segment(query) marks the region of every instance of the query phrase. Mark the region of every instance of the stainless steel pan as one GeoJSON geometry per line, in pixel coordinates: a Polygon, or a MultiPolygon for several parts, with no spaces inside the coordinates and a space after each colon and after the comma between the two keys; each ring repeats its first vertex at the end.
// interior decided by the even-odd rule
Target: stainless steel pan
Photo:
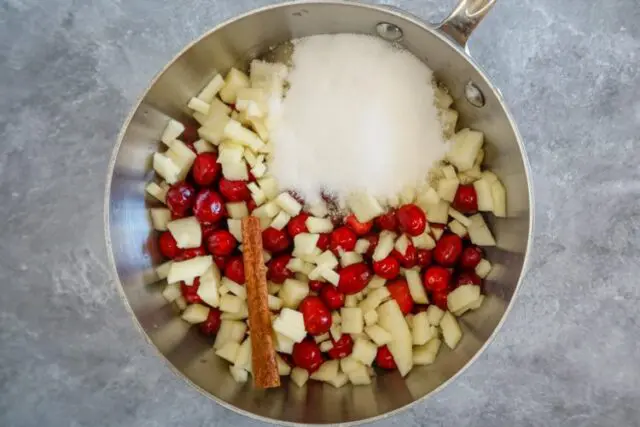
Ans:
{"type": "Polygon", "coordinates": [[[428,25],[405,13],[385,7],[338,1],[292,2],[261,8],[221,24],[184,49],[152,82],[125,123],[111,160],[105,201],[106,240],[122,295],[140,329],[175,371],[203,393],[222,405],[245,415],[282,424],[297,423],[354,423],[388,416],[435,393],[463,371],[482,351],[497,332],[514,300],[524,272],[531,241],[533,221],[531,186],[526,156],[517,129],[498,91],[465,51],[466,40],[496,0],[464,0],[440,26],[428,25]],[[484,131],[488,143],[486,161],[506,185],[508,197],[508,218],[491,222],[499,245],[488,254],[495,267],[485,287],[489,295],[481,309],[462,318],[464,337],[456,351],[442,351],[434,365],[415,369],[405,380],[395,372],[378,376],[370,387],[345,387],[339,390],[324,384],[310,384],[301,389],[286,383],[281,389],[262,391],[253,389],[250,383],[239,385],[228,374],[227,363],[214,356],[210,343],[182,322],[160,294],[163,285],[157,283],[153,267],[161,261],[147,214],[144,186],[153,176],[149,160],[158,147],[159,137],[168,118],[188,118],[187,101],[217,72],[224,72],[233,65],[241,65],[271,47],[295,38],[323,33],[368,33],[397,41],[423,60],[450,89],[464,125],[484,131]]]}

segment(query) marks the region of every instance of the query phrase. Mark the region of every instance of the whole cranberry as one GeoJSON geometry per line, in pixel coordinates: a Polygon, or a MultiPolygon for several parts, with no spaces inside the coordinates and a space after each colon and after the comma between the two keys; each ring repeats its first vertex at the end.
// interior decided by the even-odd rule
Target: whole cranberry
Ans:
{"type": "Polygon", "coordinates": [[[348,356],[352,353],[354,343],[352,337],[348,334],[342,334],[338,341],[336,341],[332,338],[333,347],[327,352],[328,356],[332,359],[341,359],[348,356]]]}
{"type": "Polygon", "coordinates": [[[310,291],[314,292],[319,293],[326,283],[318,280],[310,280],[308,284],[310,291]]]}
{"type": "Polygon", "coordinates": [[[221,178],[218,187],[220,192],[226,201],[233,202],[247,201],[251,198],[251,194],[249,189],[244,181],[232,181],[225,178],[221,178]]]}
{"type": "Polygon", "coordinates": [[[460,257],[460,266],[464,269],[475,269],[475,268],[483,258],[483,251],[477,245],[471,245],[464,248],[460,257]]]}
{"type": "Polygon", "coordinates": [[[431,296],[431,303],[435,305],[441,309],[445,311],[448,310],[448,290],[443,291],[433,292],[431,296]]]}
{"type": "Polygon", "coordinates": [[[166,197],[166,204],[172,214],[179,218],[186,217],[196,201],[196,192],[194,187],[190,184],[184,181],[179,181],[172,185],[167,192],[166,197]]]}
{"type": "Polygon", "coordinates": [[[418,314],[418,313],[427,311],[429,305],[427,304],[415,304],[413,309],[412,312],[414,314],[418,314]]]}
{"type": "Polygon", "coordinates": [[[322,365],[323,361],[322,355],[318,345],[311,339],[306,339],[301,342],[294,344],[292,355],[293,361],[296,366],[306,370],[310,373],[314,372],[322,365]]]}
{"type": "Polygon", "coordinates": [[[204,247],[200,246],[201,247],[184,249],[174,260],[177,261],[183,261],[194,258],[199,256],[203,256],[207,255],[207,253],[204,247]]]}
{"type": "Polygon", "coordinates": [[[330,233],[319,233],[319,238],[316,244],[316,245],[321,251],[325,251],[329,248],[330,244],[330,233]]]}
{"type": "Polygon", "coordinates": [[[414,303],[413,299],[411,295],[407,281],[404,279],[399,279],[387,284],[387,288],[392,297],[398,304],[401,310],[404,315],[409,314],[412,310],[414,303]]]}
{"type": "Polygon", "coordinates": [[[228,258],[224,271],[224,275],[229,279],[239,284],[244,284],[246,279],[245,280],[244,264],[242,256],[236,256],[228,258]]]}
{"type": "Polygon", "coordinates": [[[279,256],[275,257],[269,261],[268,265],[267,276],[270,281],[280,284],[284,282],[285,280],[294,276],[294,272],[293,272],[286,267],[292,258],[292,256],[288,254],[284,254],[279,256]]]}
{"type": "Polygon", "coordinates": [[[302,212],[290,220],[287,225],[287,231],[292,238],[299,234],[308,232],[308,229],[306,225],[306,221],[309,216],[307,213],[302,212]]]}
{"type": "Polygon", "coordinates": [[[449,290],[451,279],[451,274],[449,270],[443,267],[439,266],[431,266],[425,271],[423,279],[423,284],[426,290],[432,292],[441,292],[449,290]]]}
{"type": "Polygon", "coordinates": [[[207,240],[207,247],[210,253],[214,255],[222,256],[226,256],[231,254],[235,249],[237,245],[237,242],[233,235],[227,230],[217,230],[210,234],[207,240]]]}
{"type": "Polygon", "coordinates": [[[329,309],[319,297],[315,296],[308,296],[303,299],[298,308],[298,311],[302,312],[306,331],[312,335],[320,335],[329,331],[332,323],[332,317],[329,309]]]}
{"type": "Polygon", "coordinates": [[[200,283],[199,278],[196,278],[191,286],[187,285],[184,281],[180,282],[180,286],[182,294],[186,301],[190,304],[202,303],[203,301],[197,293],[200,283]]]}
{"type": "Polygon", "coordinates": [[[215,223],[226,217],[226,211],[223,199],[217,192],[209,189],[204,189],[199,192],[196,198],[195,204],[193,209],[195,217],[202,223],[215,223]]]}
{"type": "Polygon", "coordinates": [[[203,323],[199,324],[199,328],[202,333],[208,336],[214,335],[219,330],[221,323],[221,311],[216,308],[210,308],[210,310],[207,319],[203,323]]]}
{"type": "Polygon", "coordinates": [[[274,253],[281,252],[287,249],[291,245],[291,240],[287,233],[283,230],[279,230],[272,227],[267,227],[262,233],[263,247],[268,251],[274,253]]]}
{"type": "Polygon", "coordinates": [[[477,195],[475,189],[473,185],[469,184],[470,185],[459,185],[452,203],[452,207],[462,213],[468,214],[472,214],[478,212],[477,195]]]}
{"type": "Polygon", "coordinates": [[[354,214],[349,214],[345,219],[346,224],[356,235],[361,236],[365,235],[372,229],[373,225],[373,221],[369,221],[364,223],[358,221],[354,214]]]}
{"type": "Polygon", "coordinates": [[[367,285],[372,277],[372,273],[365,263],[356,263],[343,268],[339,272],[339,280],[337,290],[348,295],[357,293],[363,290],[367,285]]]}
{"type": "Polygon", "coordinates": [[[394,258],[398,260],[401,266],[405,268],[413,268],[417,263],[417,252],[415,247],[410,243],[407,247],[404,254],[400,253],[398,250],[394,249],[391,254],[394,258]]]}
{"type": "Polygon", "coordinates": [[[377,366],[383,369],[389,370],[393,370],[397,368],[396,364],[391,353],[386,345],[385,345],[378,348],[375,360],[377,366]]]}
{"type": "Polygon", "coordinates": [[[216,231],[220,229],[220,224],[218,223],[216,224],[200,224],[202,233],[202,242],[206,242],[211,235],[216,231]]]}
{"type": "Polygon", "coordinates": [[[482,286],[482,279],[473,271],[468,270],[464,270],[457,275],[454,280],[454,287],[472,284],[470,285],[482,286]]]}
{"type": "Polygon", "coordinates": [[[382,230],[396,231],[398,227],[398,221],[396,215],[396,209],[392,209],[384,214],[376,218],[375,221],[376,225],[382,230]]]}
{"type": "Polygon", "coordinates": [[[339,254],[341,250],[345,252],[353,251],[357,240],[357,236],[352,230],[347,227],[343,226],[335,229],[331,234],[331,238],[330,247],[334,254],[339,254]]]}
{"type": "Polygon", "coordinates": [[[213,184],[221,173],[221,165],[217,161],[217,155],[212,152],[205,152],[197,155],[192,166],[192,173],[193,179],[199,186],[209,186],[213,184]]]}
{"type": "Polygon", "coordinates": [[[379,238],[379,234],[370,234],[362,238],[366,239],[369,243],[369,245],[365,254],[367,256],[371,257],[375,250],[377,246],[379,238]]]}
{"type": "Polygon", "coordinates": [[[256,202],[251,198],[246,202],[247,208],[250,213],[253,212],[253,211],[257,206],[256,202]]]}
{"type": "Polygon", "coordinates": [[[197,130],[198,127],[192,124],[186,123],[184,123],[185,128],[181,136],[181,138],[185,143],[187,145],[191,144],[191,145],[199,139],[199,136],[197,130]]]}
{"type": "Polygon", "coordinates": [[[432,251],[427,249],[419,249],[416,251],[416,255],[417,265],[421,267],[422,268],[430,266],[432,263],[432,251]]]}
{"type": "Polygon", "coordinates": [[[324,284],[320,291],[320,297],[328,308],[331,310],[337,310],[343,307],[345,303],[346,296],[331,284],[324,284]]]}
{"type": "Polygon", "coordinates": [[[220,256],[214,255],[213,258],[214,261],[219,270],[224,271],[227,261],[227,257],[225,256],[220,256]]]}
{"type": "Polygon", "coordinates": [[[159,250],[162,255],[167,258],[172,259],[176,258],[182,253],[182,249],[177,247],[177,243],[173,236],[169,231],[165,231],[159,235],[158,242],[159,250]]]}
{"type": "Polygon", "coordinates": [[[375,274],[383,278],[388,280],[393,279],[399,275],[400,271],[400,265],[397,259],[390,255],[385,258],[379,261],[374,261],[372,264],[373,270],[375,274]]]}
{"type": "Polygon", "coordinates": [[[445,234],[437,241],[436,246],[433,251],[433,259],[439,264],[446,267],[453,267],[461,255],[463,247],[462,240],[458,235],[450,233],[452,234],[445,234]]]}
{"type": "Polygon", "coordinates": [[[425,231],[427,223],[425,213],[416,204],[408,204],[400,207],[397,212],[396,215],[399,225],[399,230],[412,236],[417,236],[421,234],[425,231]]]}

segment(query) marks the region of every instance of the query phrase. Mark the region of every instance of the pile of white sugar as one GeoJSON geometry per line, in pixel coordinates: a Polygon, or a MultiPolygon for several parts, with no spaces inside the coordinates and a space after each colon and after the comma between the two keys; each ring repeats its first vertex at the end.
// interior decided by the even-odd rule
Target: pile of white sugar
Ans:
{"type": "Polygon", "coordinates": [[[288,77],[290,87],[282,103],[279,117],[274,120],[271,135],[274,151],[270,169],[282,188],[294,189],[310,204],[317,202],[322,192],[329,193],[342,202],[352,191],[364,191],[378,198],[395,196],[406,186],[415,186],[425,181],[430,167],[444,157],[448,147],[444,139],[434,99],[431,70],[410,53],[399,49],[378,38],[363,35],[340,34],[314,36],[296,41],[292,57],[292,68],[288,77]]]}

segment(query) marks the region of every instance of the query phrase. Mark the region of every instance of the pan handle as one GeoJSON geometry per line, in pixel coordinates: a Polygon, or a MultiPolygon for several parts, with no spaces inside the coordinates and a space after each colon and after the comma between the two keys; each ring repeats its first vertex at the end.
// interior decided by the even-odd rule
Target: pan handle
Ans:
{"type": "Polygon", "coordinates": [[[466,49],[467,42],[472,32],[479,24],[489,11],[495,4],[497,0],[460,0],[457,6],[448,17],[443,20],[436,28],[446,34],[460,45],[461,47],[466,49]]]}

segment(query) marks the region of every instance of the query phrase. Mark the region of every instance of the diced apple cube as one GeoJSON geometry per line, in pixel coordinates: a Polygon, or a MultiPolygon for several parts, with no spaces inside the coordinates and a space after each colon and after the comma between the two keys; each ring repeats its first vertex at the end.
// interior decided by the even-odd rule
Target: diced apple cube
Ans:
{"type": "Polygon", "coordinates": [[[388,348],[391,353],[402,376],[406,376],[413,366],[412,355],[412,336],[407,323],[396,301],[392,299],[382,304],[377,310],[379,317],[379,325],[388,332],[392,332],[393,340],[387,344],[388,348]]]}
{"type": "Polygon", "coordinates": [[[340,360],[340,369],[345,373],[351,372],[352,370],[357,369],[358,366],[362,365],[362,363],[355,359],[350,355],[341,359],[340,360]]]}
{"type": "Polygon", "coordinates": [[[166,279],[170,270],[172,262],[174,261],[168,261],[156,267],[156,273],[159,279],[159,280],[166,279]]]}
{"type": "Polygon", "coordinates": [[[244,303],[238,312],[222,312],[221,317],[221,319],[226,320],[240,320],[247,319],[248,317],[248,307],[246,303],[244,303]]]}
{"type": "Polygon", "coordinates": [[[451,95],[447,91],[446,89],[439,87],[434,87],[434,100],[435,104],[438,109],[443,110],[448,108],[452,105],[454,101],[451,95]]]}
{"type": "Polygon", "coordinates": [[[276,204],[283,210],[292,216],[296,216],[300,213],[302,209],[302,205],[294,198],[287,192],[282,192],[275,200],[276,204]]]}
{"type": "Polygon", "coordinates": [[[200,92],[197,96],[197,98],[207,103],[210,103],[224,85],[224,79],[220,74],[216,74],[213,78],[200,92]]]}
{"type": "Polygon", "coordinates": [[[412,237],[412,242],[415,248],[420,249],[431,249],[435,248],[436,244],[435,240],[434,240],[429,233],[426,232],[420,235],[412,237]]]}
{"type": "Polygon", "coordinates": [[[420,193],[419,193],[417,201],[420,206],[433,205],[438,204],[440,200],[440,197],[435,189],[431,187],[429,188],[420,193]]]}
{"type": "Polygon", "coordinates": [[[330,340],[331,337],[329,333],[325,333],[323,334],[314,336],[314,341],[319,344],[325,341],[330,340]]]}
{"type": "Polygon", "coordinates": [[[257,181],[260,188],[264,193],[268,200],[273,199],[277,196],[279,191],[279,187],[276,179],[272,177],[263,177],[257,181]]]}
{"type": "Polygon", "coordinates": [[[224,312],[233,313],[241,313],[243,306],[247,303],[243,299],[231,294],[225,294],[220,299],[220,310],[224,312]]]}
{"type": "Polygon", "coordinates": [[[495,240],[491,232],[486,224],[482,214],[478,213],[470,217],[471,224],[468,228],[468,233],[472,243],[481,246],[495,246],[496,244],[495,240]]]}
{"type": "Polygon", "coordinates": [[[233,202],[226,204],[226,209],[228,214],[230,218],[237,219],[241,219],[249,215],[249,211],[245,202],[233,202]]]}
{"type": "Polygon", "coordinates": [[[224,138],[224,130],[226,126],[229,121],[229,117],[225,115],[218,115],[207,121],[207,125],[202,127],[198,128],[198,136],[203,139],[215,145],[219,145],[224,138]]]}
{"type": "Polygon", "coordinates": [[[208,114],[210,106],[209,103],[207,103],[196,97],[194,97],[189,100],[187,107],[195,111],[205,115],[208,114]]]}
{"type": "Polygon", "coordinates": [[[268,295],[268,306],[271,311],[278,311],[283,307],[283,303],[281,299],[273,295],[268,295]]]}
{"type": "Polygon", "coordinates": [[[384,210],[378,201],[370,194],[362,192],[358,192],[350,195],[347,199],[347,205],[354,214],[359,222],[363,223],[367,222],[384,213],[384,210]]]}
{"type": "Polygon", "coordinates": [[[479,180],[481,178],[492,184],[499,179],[498,178],[496,174],[489,170],[484,170],[486,171],[482,171],[478,177],[479,180]]]}
{"type": "Polygon", "coordinates": [[[342,333],[359,333],[363,332],[364,326],[363,312],[360,308],[354,307],[343,307],[340,312],[342,320],[342,333]]]}
{"type": "Polygon", "coordinates": [[[305,385],[309,378],[309,374],[307,370],[298,367],[294,367],[291,372],[290,376],[294,384],[299,387],[303,387],[305,385]]]}
{"type": "Polygon", "coordinates": [[[390,297],[390,293],[386,287],[380,287],[370,292],[364,300],[359,303],[359,307],[362,311],[364,313],[377,309],[380,304],[390,297]]]}
{"type": "Polygon", "coordinates": [[[233,181],[246,181],[249,177],[246,163],[243,161],[235,163],[228,162],[222,163],[222,175],[227,179],[233,181]]]}
{"type": "Polygon", "coordinates": [[[197,294],[204,302],[213,307],[219,307],[219,289],[221,282],[221,274],[216,264],[212,264],[202,276],[200,276],[200,284],[197,291],[197,294]]]}
{"type": "Polygon", "coordinates": [[[429,219],[429,222],[434,223],[443,224],[447,224],[449,215],[449,204],[444,200],[439,200],[438,204],[426,206],[426,214],[429,219]]]}
{"type": "Polygon", "coordinates": [[[324,218],[309,217],[305,222],[306,227],[310,233],[325,233],[333,231],[333,224],[330,219],[324,218]]]}
{"type": "Polygon", "coordinates": [[[437,241],[441,238],[444,233],[444,229],[442,228],[433,228],[431,231],[433,235],[433,238],[437,241]]]}
{"type": "Polygon", "coordinates": [[[176,241],[178,248],[196,248],[202,245],[202,233],[199,221],[194,217],[189,217],[167,222],[167,227],[176,241]]]}
{"type": "Polygon", "coordinates": [[[378,346],[382,346],[387,344],[393,340],[392,334],[388,332],[383,328],[378,325],[372,325],[367,327],[363,330],[373,342],[378,346]]]}
{"type": "Polygon", "coordinates": [[[297,343],[301,342],[306,337],[306,332],[302,313],[288,308],[283,308],[280,313],[273,323],[273,329],[277,332],[292,340],[297,343]]]}
{"type": "Polygon", "coordinates": [[[167,225],[171,220],[171,213],[169,209],[163,208],[150,208],[149,211],[151,218],[152,224],[154,229],[159,231],[163,231],[167,230],[167,225]]]}
{"type": "Polygon", "coordinates": [[[453,350],[459,342],[462,336],[462,332],[456,319],[453,314],[447,311],[443,316],[440,322],[440,328],[442,329],[443,339],[447,346],[453,350]]]}
{"type": "Polygon", "coordinates": [[[180,167],[180,171],[179,178],[184,179],[188,173],[197,155],[188,147],[183,142],[178,140],[175,140],[170,143],[170,147],[166,154],[174,163],[180,167]]]}
{"type": "Polygon", "coordinates": [[[372,342],[365,339],[356,339],[353,348],[351,355],[353,359],[362,363],[367,366],[371,366],[376,357],[377,351],[377,346],[372,342]]]}
{"type": "Polygon", "coordinates": [[[345,299],[345,303],[344,306],[348,308],[352,308],[357,307],[358,303],[358,300],[356,296],[354,295],[346,295],[345,299]]]}
{"type": "Polygon", "coordinates": [[[173,302],[174,301],[182,295],[180,287],[181,286],[177,283],[173,283],[171,284],[167,284],[164,289],[162,293],[163,297],[169,302],[173,302]]]}
{"type": "Polygon", "coordinates": [[[214,152],[216,151],[214,146],[208,142],[203,139],[199,139],[193,144],[195,149],[198,154],[210,152],[214,152]]]}
{"type": "Polygon", "coordinates": [[[321,352],[327,352],[333,348],[333,344],[331,340],[327,341],[321,342],[319,347],[321,352]]]}
{"type": "Polygon", "coordinates": [[[237,342],[226,342],[221,348],[216,351],[216,355],[234,364],[240,346],[237,342]]]}
{"type": "Polygon", "coordinates": [[[167,280],[168,283],[174,283],[182,281],[192,281],[195,277],[199,277],[206,272],[213,262],[212,256],[203,256],[195,257],[191,259],[183,261],[174,261],[171,265],[168,275],[167,280]]]}
{"type": "Polygon", "coordinates": [[[412,333],[413,341],[413,345],[422,345],[434,338],[437,337],[438,333],[436,327],[429,324],[427,312],[420,312],[413,317],[412,333]]]}
{"type": "Polygon", "coordinates": [[[467,234],[467,230],[464,225],[463,225],[459,222],[456,220],[452,220],[448,225],[449,228],[451,232],[459,236],[460,237],[465,237],[467,234]]]}
{"type": "Polygon", "coordinates": [[[491,185],[487,180],[483,179],[479,179],[473,183],[473,185],[477,195],[478,210],[482,211],[489,212],[493,210],[493,198],[492,194],[491,185]]]}
{"type": "Polygon", "coordinates": [[[484,140],[484,136],[482,132],[475,131],[465,128],[456,133],[451,139],[452,144],[450,149],[446,155],[446,159],[460,171],[465,171],[472,168],[476,159],[478,152],[482,147],[484,140]]]}
{"type": "Polygon", "coordinates": [[[255,209],[252,213],[253,216],[262,217],[274,218],[281,210],[275,202],[271,201],[266,203],[263,205],[255,209]]]}
{"type": "Polygon", "coordinates": [[[181,311],[185,310],[188,305],[188,304],[183,296],[181,294],[181,296],[174,300],[174,302],[179,310],[181,311]]]}
{"type": "Polygon", "coordinates": [[[427,309],[426,314],[427,312],[427,317],[430,324],[430,325],[434,326],[438,326],[445,312],[441,309],[435,305],[430,305],[427,309]]]}
{"type": "Polygon", "coordinates": [[[321,277],[323,278],[332,284],[332,285],[337,286],[339,282],[340,276],[335,271],[331,270],[326,267],[322,267],[322,269],[320,272],[321,277]]]}
{"type": "Polygon", "coordinates": [[[346,374],[352,384],[357,385],[367,385],[371,384],[371,380],[369,376],[367,368],[364,364],[359,364],[346,374]]]}
{"type": "Polygon", "coordinates": [[[267,166],[263,163],[259,163],[255,165],[255,166],[251,168],[251,172],[254,177],[257,178],[263,177],[266,173],[267,169],[267,166]]]}
{"type": "Polygon", "coordinates": [[[277,352],[288,354],[292,354],[295,342],[291,339],[279,333],[274,333],[274,345],[277,352]]]}
{"type": "Polygon", "coordinates": [[[455,110],[451,109],[446,109],[441,111],[440,116],[441,127],[442,127],[444,138],[448,139],[455,134],[456,125],[459,117],[459,113],[455,110]]]}
{"type": "Polygon", "coordinates": [[[495,216],[503,218],[507,216],[506,213],[506,192],[505,188],[500,181],[496,179],[495,181],[491,183],[491,190],[493,206],[493,212],[495,216]]]}
{"type": "Polygon", "coordinates": [[[315,217],[319,218],[323,218],[327,216],[328,214],[328,209],[325,202],[321,201],[316,203],[308,208],[308,212],[315,217]]]}
{"type": "Polygon", "coordinates": [[[185,126],[181,123],[175,120],[170,119],[165,128],[160,139],[164,144],[169,145],[173,141],[177,139],[185,130],[185,126]]]}
{"type": "Polygon", "coordinates": [[[245,127],[238,121],[230,119],[224,128],[223,133],[225,137],[254,151],[259,151],[265,144],[259,136],[249,129],[245,127]]]}
{"type": "Polygon", "coordinates": [[[250,81],[248,76],[235,68],[232,68],[228,73],[225,79],[224,83],[224,87],[221,89],[219,94],[221,99],[228,104],[234,104],[236,100],[238,89],[245,88],[250,86],[250,81]]]}
{"type": "Polygon", "coordinates": [[[182,319],[192,324],[196,324],[204,322],[207,318],[209,314],[210,309],[206,306],[201,304],[190,304],[186,308],[182,314],[182,319]]]}
{"type": "Polygon", "coordinates": [[[413,363],[417,365],[427,365],[432,364],[435,360],[440,348],[441,344],[441,340],[438,338],[434,338],[429,341],[425,344],[414,348],[413,353],[413,363]]]}
{"type": "Polygon", "coordinates": [[[313,253],[317,246],[316,246],[320,236],[318,234],[308,233],[298,233],[294,238],[294,256],[308,255],[313,253]]]}
{"type": "Polygon", "coordinates": [[[233,366],[230,366],[229,369],[233,379],[238,383],[243,383],[247,382],[248,378],[248,372],[244,369],[233,366]]]}
{"type": "Polygon", "coordinates": [[[325,362],[309,377],[312,379],[325,382],[330,381],[336,377],[338,373],[339,365],[339,360],[330,360],[325,362]]]}
{"type": "Polygon", "coordinates": [[[252,355],[251,338],[247,337],[242,343],[239,347],[236,356],[235,360],[233,362],[235,367],[251,370],[252,359],[252,355]]]}
{"type": "MultiPolygon", "coordinates": [[[[226,287],[229,291],[229,292],[243,300],[247,300],[247,293],[244,284],[239,284],[233,281],[227,277],[222,277],[220,284],[226,287]]],[[[202,277],[201,280],[202,282],[202,277]]]]}
{"type": "Polygon", "coordinates": [[[271,227],[278,230],[282,230],[287,225],[291,218],[291,216],[287,213],[284,211],[280,211],[276,216],[271,223],[270,227],[271,227]]]}
{"type": "Polygon", "coordinates": [[[358,239],[356,243],[354,251],[359,254],[364,254],[368,251],[370,244],[370,242],[366,239],[358,239]]]}
{"type": "Polygon", "coordinates": [[[341,257],[340,262],[341,267],[346,267],[350,265],[355,264],[362,262],[363,262],[363,256],[355,252],[344,252],[341,257]]]}
{"type": "Polygon", "coordinates": [[[338,341],[340,338],[342,334],[342,330],[340,324],[334,322],[330,328],[330,334],[333,340],[338,341]]]}
{"type": "Polygon", "coordinates": [[[420,276],[420,272],[416,270],[410,269],[405,270],[405,278],[406,278],[411,296],[414,301],[419,304],[427,304],[429,301],[420,276]]]}
{"type": "Polygon", "coordinates": [[[454,167],[450,165],[446,165],[441,168],[442,173],[444,178],[442,179],[453,179],[457,177],[456,172],[454,167]]]}
{"type": "Polygon", "coordinates": [[[406,251],[410,244],[409,238],[404,234],[402,234],[396,241],[394,247],[400,254],[405,255],[406,251]]]}
{"type": "Polygon", "coordinates": [[[486,278],[491,271],[492,267],[491,263],[487,260],[486,259],[482,259],[478,264],[475,269],[476,274],[483,279],[486,278]]]}
{"type": "Polygon", "coordinates": [[[165,186],[160,185],[155,182],[151,182],[145,187],[146,192],[155,198],[162,203],[166,204],[166,194],[169,188],[165,183],[161,183],[165,186]]]}
{"type": "Polygon", "coordinates": [[[161,153],[156,152],[153,156],[153,168],[167,183],[172,184],[178,181],[180,176],[181,170],[179,166],[171,159],[165,155],[161,153]]]}
{"type": "Polygon", "coordinates": [[[365,325],[370,326],[375,325],[378,321],[378,315],[376,311],[375,310],[371,310],[365,313],[364,312],[364,317],[365,325]]]}
{"type": "Polygon", "coordinates": [[[370,281],[368,285],[367,284],[367,289],[374,290],[380,288],[382,288],[386,283],[386,279],[383,278],[379,276],[375,275],[370,281]]]}
{"type": "Polygon", "coordinates": [[[226,141],[220,144],[219,149],[217,162],[221,164],[230,163],[237,163],[244,162],[244,147],[234,142],[226,141]]]}
{"type": "Polygon", "coordinates": [[[449,215],[460,223],[465,227],[467,227],[471,225],[471,220],[467,217],[458,211],[451,207],[449,207],[449,215]]]}
{"type": "Polygon", "coordinates": [[[309,293],[309,288],[307,283],[298,280],[292,279],[286,279],[283,284],[281,289],[279,293],[279,298],[282,299],[284,307],[291,308],[296,308],[300,303],[309,293]]]}
{"type": "Polygon", "coordinates": [[[454,290],[448,294],[447,300],[447,304],[449,311],[454,312],[458,311],[463,308],[476,301],[480,296],[480,287],[476,285],[469,284],[467,285],[462,285],[458,287],[454,290]]]}
{"type": "Polygon", "coordinates": [[[395,233],[385,230],[380,233],[379,240],[375,250],[372,256],[374,261],[380,261],[388,256],[392,252],[394,248],[395,238],[395,233]]]}
{"type": "Polygon", "coordinates": [[[332,385],[333,387],[338,388],[339,388],[345,385],[349,380],[348,376],[346,374],[342,372],[338,372],[338,374],[331,380],[327,381],[327,383],[332,385]]]}
{"type": "Polygon", "coordinates": [[[235,219],[228,219],[227,222],[229,232],[233,235],[236,240],[241,243],[243,241],[241,225],[241,220],[235,219]]]}

